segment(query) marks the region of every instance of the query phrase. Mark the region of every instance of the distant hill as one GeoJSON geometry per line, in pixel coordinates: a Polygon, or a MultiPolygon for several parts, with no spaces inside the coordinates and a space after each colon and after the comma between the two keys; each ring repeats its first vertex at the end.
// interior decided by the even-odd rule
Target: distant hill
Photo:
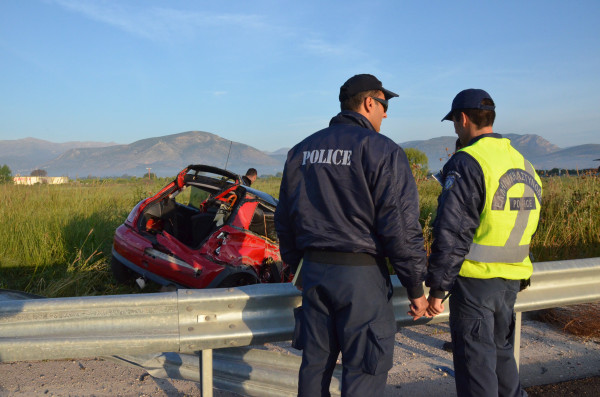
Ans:
{"type": "Polygon", "coordinates": [[[427,140],[419,140],[403,142],[398,144],[404,149],[415,148],[425,153],[429,161],[429,169],[432,171],[440,170],[455,150],[456,137],[446,136],[438,137],[427,140]]]}
{"type": "Polygon", "coordinates": [[[272,152],[265,152],[272,156],[275,155],[280,155],[287,156],[287,154],[291,148],[281,148],[272,152]]]}
{"type": "Polygon", "coordinates": [[[545,139],[537,135],[529,134],[522,135],[514,134],[501,134],[505,137],[511,140],[511,144],[524,155],[527,159],[542,157],[561,150],[561,148],[551,143],[545,139]]]}
{"type": "Polygon", "coordinates": [[[600,167],[600,161],[593,161],[600,158],[600,144],[587,144],[585,145],[579,145],[556,151],[544,156],[539,156],[531,160],[535,168],[538,169],[550,170],[554,168],[571,169],[580,169],[596,168],[600,167]]]}
{"type": "MultiPolygon", "coordinates": [[[[528,134],[523,135],[515,134],[503,134],[503,136],[510,139],[513,146],[523,154],[527,159],[531,161],[536,169],[544,169],[561,168],[572,169],[597,168],[600,164],[592,160],[600,158],[600,145],[589,144],[563,149],[549,142],[538,135],[528,134]]],[[[430,172],[440,170],[454,151],[457,136],[445,136],[425,140],[404,142],[399,144],[404,148],[415,148],[424,152],[428,156],[430,172]]]]}
{"type": "Polygon", "coordinates": [[[104,142],[75,142],[55,143],[33,138],[26,138],[17,140],[0,140],[0,164],[8,164],[13,174],[29,175],[32,170],[42,167],[43,164],[55,158],[68,150],[75,148],[95,148],[111,146],[117,144],[112,142],[108,143],[104,142]]]}
{"type": "Polygon", "coordinates": [[[287,160],[287,156],[288,152],[291,148],[281,148],[277,150],[272,152],[264,152],[267,154],[278,162],[282,164],[282,170],[286,160],[287,160]]]}
{"type": "Polygon", "coordinates": [[[241,174],[251,167],[257,168],[259,174],[275,174],[283,169],[283,163],[254,148],[247,145],[227,140],[211,133],[198,131],[191,131],[182,133],[140,140],[126,145],[117,145],[101,148],[84,148],[70,149],[54,159],[43,164],[42,168],[47,170],[49,175],[66,175],[70,177],[107,176],[135,175],[140,176],[148,172],[147,167],[158,176],[173,176],[188,164],[207,164],[227,169],[241,174]]]}
{"type": "MultiPolygon", "coordinates": [[[[28,175],[31,171],[38,168],[45,169],[49,176],[85,177],[89,176],[106,177],[128,175],[141,176],[147,174],[149,167],[157,176],[172,176],[189,164],[200,163],[226,168],[240,174],[252,166],[258,170],[259,175],[276,174],[282,171],[289,147],[268,153],[238,142],[232,142],[211,133],[198,131],[191,131],[182,133],[144,139],[125,145],[96,142],[78,142],[56,143],[31,138],[0,141],[0,165],[7,164],[14,174],[28,175]]],[[[592,160],[600,158],[600,145],[588,144],[563,149],[536,135],[505,134],[520,151],[539,169],[565,168],[570,169],[598,168],[600,162],[592,160]]],[[[400,143],[403,148],[416,148],[426,153],[431,171],[439,171],[454,151],[456,136],[444,136],[425,140],[400,143]]]]}

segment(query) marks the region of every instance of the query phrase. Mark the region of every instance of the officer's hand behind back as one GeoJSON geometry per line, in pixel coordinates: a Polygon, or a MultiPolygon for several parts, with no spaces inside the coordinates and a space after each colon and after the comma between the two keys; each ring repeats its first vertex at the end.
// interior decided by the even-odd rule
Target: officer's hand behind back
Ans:
{"type": "Polygon", "coordinates": [[[411,305],[410,303],[409,309],[411,309],[406,313],[414,318],[412,320],[416,320],[424,316],[427,317],[432,317],[426,313],[429,306],[429,304],[424,294],[421,298],[414,299],[410,299],[411,305]]]}

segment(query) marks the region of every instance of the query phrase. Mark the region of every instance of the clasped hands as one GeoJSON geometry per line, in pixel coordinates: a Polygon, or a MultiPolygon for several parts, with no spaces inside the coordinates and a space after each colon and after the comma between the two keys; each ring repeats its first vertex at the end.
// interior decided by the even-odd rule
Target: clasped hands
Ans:
{"type": "Polygon", "coordinates": [[[444,310],[443,299],[430,296],[427,300],[424,295],[419,298],[415,299],[410,299],[409,311],[406,313],[414,318],[412,320],[416,320],[422,317],[431,318],[442,313],[444,310]]]}

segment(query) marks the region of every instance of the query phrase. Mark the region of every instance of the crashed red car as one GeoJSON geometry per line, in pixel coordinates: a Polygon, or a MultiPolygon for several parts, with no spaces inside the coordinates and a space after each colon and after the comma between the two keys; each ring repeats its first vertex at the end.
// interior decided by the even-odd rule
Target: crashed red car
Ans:
{"type": "Polygon", "coordinates": [[[180,288],[206,288],[231,287],[259,283],[285,282],[290,280],[289,269],[281,260],[273,219],[277,200],[265,193],[244,185],[240,176],[226,170],[206,165],[190,165],[180,172],[175,179],[154,196],[143,200],[135,206],[123,224],[117,228],[113,242],[111,267],[115,278],[122,283],[137,277],[140,285],[147,279],[166,286],[171,285],[180,288]]]}

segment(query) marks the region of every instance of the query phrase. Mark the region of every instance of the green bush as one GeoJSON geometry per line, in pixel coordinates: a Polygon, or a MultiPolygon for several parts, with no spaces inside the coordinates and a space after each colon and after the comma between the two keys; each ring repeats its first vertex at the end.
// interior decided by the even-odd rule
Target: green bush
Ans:
{"type": "Polygon", "coordinates": [[[12,182],[12,172],[8,166],[9,165],[4,164],[0,169],[0,184],[2,184],[12,182]]]}

